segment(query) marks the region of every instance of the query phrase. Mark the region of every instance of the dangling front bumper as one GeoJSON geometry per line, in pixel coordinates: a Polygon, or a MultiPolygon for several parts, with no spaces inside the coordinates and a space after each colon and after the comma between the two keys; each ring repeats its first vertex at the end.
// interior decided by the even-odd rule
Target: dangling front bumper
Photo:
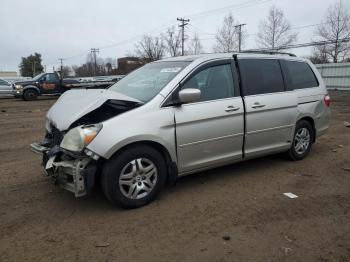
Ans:
{"type": "Polygon", "coordinates": [[[81,197],[91,192],[94,186],[97,167],[97,162],[88,156],[83,155],[75,156],[62,151],[57,145],[51,148],[45,146],[45,144],[34,143],[30,145],[32,151],[43,155],[43,160],[42,164],[47,175],[51,177],[57,185],[75,194],[76,197],[81,197]]]}

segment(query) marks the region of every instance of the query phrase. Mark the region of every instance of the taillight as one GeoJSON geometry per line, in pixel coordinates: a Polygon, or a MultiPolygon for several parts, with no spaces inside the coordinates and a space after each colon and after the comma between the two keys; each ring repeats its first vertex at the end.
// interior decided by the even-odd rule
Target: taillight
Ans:
{"type": "Polygon", "coordinates": [[[324,98],[324,102],[327,107],[329,107],[331,103],[331,99],[329,95],[325,95],[324,98]]]}

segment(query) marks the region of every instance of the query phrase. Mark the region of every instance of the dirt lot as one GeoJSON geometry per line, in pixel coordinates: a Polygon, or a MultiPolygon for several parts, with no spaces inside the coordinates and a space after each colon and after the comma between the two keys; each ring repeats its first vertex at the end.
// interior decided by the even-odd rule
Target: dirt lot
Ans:
{"type": "Polygon", "coordinates": [[[32,102],[25,102],[14,99],[0,99],[0,261],[192,261],[350,261],[350,172],[342,168],[350,168],[350,129],[343,125],[343,121],[350,121],[350,92],[332,92],[333,104],[333,117],[330,131],[315,144],[309,157],[300,162],[291,162],[279,156],[271,156],[205,172],[180,179],[176,186],[166,188],[158,199],[148,206],[135,210],[122,210],[109,204],[99,189],[89,197],[77,199],[70,193],[54,186],[42,173],[39,156],[30,152],[28,145],[33,141],[39,141],[44,133],[44,115],[56,99],[48,98],[32,102]],[[297,200],[284,197],[283,192],[292,192],[298,195],[297,200]]]}

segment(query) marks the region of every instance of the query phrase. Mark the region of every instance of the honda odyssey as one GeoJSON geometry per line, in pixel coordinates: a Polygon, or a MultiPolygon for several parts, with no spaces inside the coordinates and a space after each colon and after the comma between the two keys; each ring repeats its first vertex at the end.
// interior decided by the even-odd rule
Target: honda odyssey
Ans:
{"type": "Polygon", "coordinates": [[[290,54],[274,53],[228,53],[226,54],[209,54],[171,58],[150,63],[134,71],[106,90],[73,90],[65,92],[50,109],[47,114],[45,139],[40,143],[33,143],[31,147],[33,151],[43,154],[43,165],[46,172],[60,186],[72,192],[78,197],[89,194],[98,179],[105,195],[111,202],[127,208],[139,207],[152,201],[160,191],[166,182],[173,183],[178,177],[237,162],[276,153],[285,152],[293,160],[302,160],[309,152],[314,142],[328,129],[330,116],[330,99],[323,81],[315,66],[307,60],[290,54]]]}

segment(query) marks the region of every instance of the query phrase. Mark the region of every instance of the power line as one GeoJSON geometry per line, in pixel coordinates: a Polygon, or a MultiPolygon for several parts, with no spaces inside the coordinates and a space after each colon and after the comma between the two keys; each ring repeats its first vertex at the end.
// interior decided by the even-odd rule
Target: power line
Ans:
{"type": "MultiPolygon", "coordinates": [[[[169,24],[164,24],[147,32],[137,35],[134,36],[130,38],[111,44],[103,46],[101,46],[98,48],[99,50],[104,49],[106,49],[129,43],[137,39],[146,34],[149,34],[161,28],[167,27],[170,26],[175,25],[175,23],[170,24],[168,23],[169,24]]],[[[67,57],[63,58],[66,60],[72,59],[73,58],[80,57],[84,55],[87,55],[85,54],[92,51],[90,50],[86,50],[86,51],[67,57]]]]}
{"type": "Polygon", "coordinates": [[[287,49],[300,48],[304,47],[317,46],[333,44],[340,43],[350,42],[350,38],[341,38],[343,39],[334,40],[316,41],[314,41],[306,43],[294,44],[281,46],[274,48],[268,48],[254,49],[244,50],[247,51],[252,51],[250,52],[257,51],[275,51],[287,49]]]}
{"type": "Polygon", "coordinates": [[[191,14],[186,15],[186,17],[190,17],[192,20],[197,19],[204,17],[206,17],[209,15],[217,14],[230,11],[233,10],[238,10],[244,8],[258,5],[262,4],[273,1],[271,0],[250,0],[252,1],[248,1],[238,4],[229,5],[224,7],[219,8],[191,14]]]}
{"type": "MultiPolygon", "coordinates": [[[[312,24],[300,26],[291,27],[290,29],[292,30],[301,29],[313,27],[318,26],[324,24],[328,24],[328,22],[326,22],[322,23],[312,24]]],[[[258,35],[258,33],[254,33],[250,34],[247,34],[247,36],[251,36],[258,35]]]]}
{"type": "MultiPolygon", "coordinates": [[[[312,24],[299,26],[291,27],[290,29],[292,30],[308,28],[318,26],[323,24],[327,24],[330,22],[326,22],[322,23],[312,24]]],[[[205,32],[201,29],[198,27],[191,24],[190,25],[199,31],[203,32],[202,33],[202,34],[211,35],[215,35],[217,34],[205,32]]],[[[251,36],[258,35],[258,33],[249,33],[251,34],[246,34],[246,36],[251,36]]],[[[215,39],[215,37],[211,38],[204,38],[203,40],[215,39]]]]}
{"type": "Polygon", "coordinates": [[[202,34],[209,35],[215,35],[217,34],[210,33],[206,33],[208,32],[204,31],[198,27],[193,25],[194,24],[189,24],[189,26],[190,26],[197,30],[198,32],[199,30],[202,34]]]}
{"type": "MultiPolygon", "coordinates": [[[[293,30],[308,28],[313,27],[326,24],[331,24],[331,22],[324,22],[320,23],[312,24],[298,26],[294,26],[289,29],[293,30]]],[[[192,25],[194,24],[189,24],[189,25],[206,35],[211,35],[215,36],[216,35],[215,33],[211,33],[205,32],[201,29],[199,27],[192,25]]],[[[258,33],[252,33],[248,34],[244,34],[247,36],[251,36],[258,35],[258,33]]],[[[198,39],[201,40],[206,40],[217,39],[214,37],[212,38],[208,38],[198,39]]],[[[345,21],[343,20],[345,19],[341,20],[339,21],[345,21]]]]}
{"type": "MultiPolygon", "coordinates": [[[[133,37],[114,44],[109,45],[100,47],[99,49],[103,49],[113,47],[122,44],[127,43],[134,39],[136,39],[141,36],[139,35],[133,37]]],[[[326,22],[322,23],[321,23],[305,25],[293,27],[291,27],[292,30],[313,27],[324,24],[329,24],[326,22]]],[[[69,57],[64,58],[62,59],[66,60],[74,58],[79,57],[86,54],[89,51],[87,50],[83,52],[69,57]]],[[[195,28],[205,34],[210,35],[217,35],[215,34],[204,32],[199,28],[198,27],[193,25],[194,24],[187,24],[195,28]]],[[[206,38],[199,38],[199,40],[204,40],[202,41],[209,40],[213,40],[217,38],[213,37],[208,37],[206,38]]],[[[257,33],[252,33],[254,34],[247,34],[247,36],[250,36],[257,35],[257,33]]],[[[169,24],[165,25],[164,23],[161,27],[165,27],[170,25],[169,24]]],[[[156,29],[154,29],[149,32],[156,31],[156,29]]],[[[298,47],[294,47],[292,48],[296,48],[298,47]]],[[[257,50],[259,49],[255,49],[253,50],[257,50]]]]}
{"type": "MultiPolygon", "coordinates": [[[[202,12],[194,13],[186,16],[195,19],[208,16],[214,14],[216,14],[222,12],[226,12],[229,10],[237,10],[248,7],[263,4],[271,1],[273,0],[252,0],[237,4],[231,5],[220,8],[208,10],[202,12]]],[[[105,49],[118,46],[126,43],[130,43],[130,41],[133,41],[145,34],[149,34],[155,31],[162,29],[162,28],[174,25],[174,23],[170,23],[170,21],[174,21],[173,20],[169,20],[169,22],[162,25],[151,30],[124,40],[121,41],[116,43],[111,44],[104,46],[100,46],[99,49],[105,49]]],[[[84,51],[84,52],[64,58],[66,60],[82,56],[86,54],[89,50],[84,51]]]]}
{"type": "Polygon", "coordinates": [[[182,44],[182,51],[181,55],[183,56],[184,54],[184,50],[185,34],[185,26],[188,25],[188,24],[190,20],[188,19],[181,18],[177,18],[177,22],[178,21],[182,23],[179,25],[177,25],[181,28],[182,34],[182,40],[181,38],[182,44]]]}

